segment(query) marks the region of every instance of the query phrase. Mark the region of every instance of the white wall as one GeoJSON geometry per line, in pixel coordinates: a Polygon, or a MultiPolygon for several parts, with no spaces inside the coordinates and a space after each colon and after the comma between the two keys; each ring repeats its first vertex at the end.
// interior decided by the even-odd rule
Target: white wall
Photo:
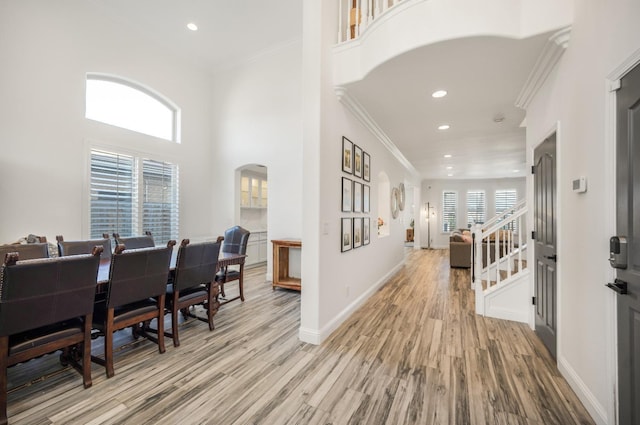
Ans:
{"type": "Polygon", "coordinates": [[[3,200],[0,231],[0,243],[12,242],[29,233],[44,235],[53,241],[58,233],[71,240],[88,236],[87,194],[88,160],[88,141],[121,149],[152,152],[156,156],[179,164],[181,192],[180,207],[180,234],[187,237],[210,234],[212,218],[210,196],[210,106],[209,77],[204,71],[174,59],[161,47],[142,40],[136,33],[111,22],[86,2],[52,2],[44,0],[0,1],[0,51],[2,58],[0,74],[0,190],[3,200]],[[182,110],[182,141],[179,145],[84,119],[85,77],[87,72],[105,72],[132,79],[153,88],[176,103],[182,110]]]}
{"type": "Polygon", "coordinates": [[[394,187],[411,179],[407,172],[382,144],[351,115],[339,101],[334,91],[332,75],[333,67],[331,50],[337,33],[337,2],[323,2],[304,0],[303,9],[303,165],[303,193],[302,308],[300,335],[303,340],[318,343],[324,339],[365,299],[383,282],[385,277],[403,263],[403,246],[405,227],[400,218],[390,221],[390,236],[378,238],[374,232],[378,211],[378,174],[383,170],[394,187]],[[371,155],[371,220],[372,228],[370,245],[340,253],[340,217],[359,217],[367,214],[341,213],[341,178],[346,175],[341,170],[342,136],[347,137],[371,155]]]}
{"type": "Polygon", "coordinates": [[[557,68],[534,99],[527,111],[527,132],[528,162],[532,163],[532,151],[553,129],[558,128],[557,150],[558,164],[558,345],[557,356],[559,368],[598,423],[615,424],[615,294],[603,286],[613,276],[608,263],[608,240],[614,231],[614,217],[613,140],[606,120],[611,111],[606,108],[609,96],[606,85],[607,77],[640,48],[640,3],[623,0],[575,2],[574,24],[569,45],[557,68]],[[579,176],[587,176],[588,191],[582,195],[571,192],[571,180],[579,176]]]}
{"type": "Polygon", "coordinates": [[[421,187],[422,203],[419,207],[419,228],[416,224],[416,231],[421,233],[421,246],[425,249],[428,245],[428,233],[425,206],[428,201],[430,206],[435,208],[436,219],[432,221],[430,233],[432,241],[431,248],[449,248],[449,232],[442,232],[442,194],[446,189],[458,192],[458,203],[457,228],[467,228],[466,194],[468,190],[484,190],[485,194],[487,213],[487,220],[495,215],[495,191],[503,189],[517,189],[518,200],[524,199],[526,192],[526,179],[522,178],[482,179],[464,180],[466,179],[423,180],[421,187]]]}
{"type": "MultiPolygon", "coordinates": [[[[214,75],[212,95],[214,104],[212,118],[214,147],[210,165],[213,175],[211,185],[213,192],[213,233],[223,234],[224,230],[236,224],[235,211],[240,202],[235,170],[247,164],[260,164],[267,167],[268,188],[267,230],[269,239],[302,238],[302,157],[301,72],[302,61],[301,40],[294,40],[290,44],[214,75]]],[[[267,278],[272,279],[272,245],[269,241],[267,278]]]]}

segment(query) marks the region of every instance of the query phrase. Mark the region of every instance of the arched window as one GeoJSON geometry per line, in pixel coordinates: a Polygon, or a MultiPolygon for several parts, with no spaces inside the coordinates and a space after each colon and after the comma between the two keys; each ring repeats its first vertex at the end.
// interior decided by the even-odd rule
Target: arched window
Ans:
{"type": "Polygon", "coordinates": [[[85,117],[94,120],[152,136],[179,143],[179,109],[172,102],[140,84],[117,77],[101,74],[91,73],[86,76],[86,106],[85,117]]]}

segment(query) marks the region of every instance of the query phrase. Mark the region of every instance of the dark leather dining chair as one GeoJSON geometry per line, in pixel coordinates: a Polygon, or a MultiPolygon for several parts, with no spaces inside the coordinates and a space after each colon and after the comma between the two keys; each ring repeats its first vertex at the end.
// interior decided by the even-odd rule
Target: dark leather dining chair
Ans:
{"type": "Polygon", "coordinates": [[[102,302],[96,303],[93,319],[93,327],[99,330],[100,334],[104,335],[104,359],[92,356],[93,361],[105,367],[108,378],[114,376],[113,355],[113,332],[129,327],[134,327],[134,335],[141,335],[156,343],[160,353],[165,353],[164,336],[164,310],[165,296],[172,252],[175,241],[171,240],[166,247],[159,247],[125,250],[124,245],[117,245],[111,260],[106,300],[102,302]],[[146,333],[141,324],[156,319],[158,329],[157,338],[146,333]]]}
{"type": "Polygon", "coordinates": [[[219,285],[214,279],[220,250],[221,242],[207,242],[190,244],[189,239],[183,239],[178,251],[175,270],[167,287],[166,304],[167,311],[171,312],[172,322],[171,332],[165,332],[166,335],[173,338],[173,343],[176,348],[180,345],[179,337],[178,312],[182,311],[184,316],[189,316],[208,323],[210,331],[214,330],[213,317],[217,312],[219,305],[218,299],[219,285]],[[201,305],[205,308],[207,317],[203,319],[189,309],[196,305],[201,305]]]}
{"type": "Polygon", "coordinates": [[[75,256],[17,261],[20,256],[16,253],[10,253],[6,255],[0,274],[0,424],[7,424],[7,367],[62,349],[66,355],[60,359],[69,363],[82,374],[85,389],[92,385],[91,372],[91,326],[97,275],[101,248],[97,247],[92,254],[75,256]]]}
{"type": "Polygon", "coordinates": [[[144,236],[122,237],[117,233],[114,233],[113,236],[117,245],[125,245],[127,250],[154,247],[155,243],[151,231],[146,231],[144,236]]]}
{"type": "MultiPolygon", "coordinates": [[[[240,226],[235,226],[225,231],[224,240],[222,248],[222,253],[246,254],[248,240],[250,235],[250,232],[240,226]]],[[[239,296],[227,301],[231,301],[239,298],[244,302],[243,282],[240,278],[240,271],[238,268],[230,267],[225,267],[217,273],[215,279],[220,285],[220,292],[222,297],[226,297],[224,286],[227,283],[236,280],[239,282],[239,296]]]]}
{"type": "Polygon", "coordinates": [[[25,260],[45,258],[49,257],[48,243],[44,242],[39,243],[18,244],[0,245],[0,262],[4,259],[7,253],[16,252],[18,253],[21,260],[25,260]]]}
{"type": "Polygon", "coordinates": [[[94,246],[102,246],[103,250],[101,256],[102,259],[109,259],[112,254],[112,249],[111,240],[108,234],[103,234],[103,239],[91,239],[87,240],[65,241],[62,235],[56,236],[59,256],[65,256],[83,254],[91,253],[94,246]]]}

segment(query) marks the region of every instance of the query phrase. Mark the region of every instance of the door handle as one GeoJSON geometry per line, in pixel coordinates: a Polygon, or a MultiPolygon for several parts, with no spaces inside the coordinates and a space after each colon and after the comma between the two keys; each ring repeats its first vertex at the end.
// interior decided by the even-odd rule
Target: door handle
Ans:
{"type": "Polygon", "coordinates": [[[608,283],[605,285],[619,294],[623,295],[628,293],[628,286],[627,282],[621,280],[616,278],[614,282],[615,283],[608,283]]]}
{"type": "Polygon", "coordinates": [[[557,255],[553,254],[555,255],[546,256],[545,254],[544,258],[547,259],[551,260],[555,262],[557,262],[557,255]]]}

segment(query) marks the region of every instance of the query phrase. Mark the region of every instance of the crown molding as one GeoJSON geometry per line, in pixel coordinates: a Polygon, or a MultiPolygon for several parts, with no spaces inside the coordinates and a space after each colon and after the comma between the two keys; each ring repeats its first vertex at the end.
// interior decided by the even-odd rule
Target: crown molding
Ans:
{"type": "Polygon", "coordinates": [[[389,151],[405,168],[417,178],[419,178],[420,174],[401,152],[360,103],[350,95],[345,87],[337,86],[334,89],[339,100],[389,151]]]}
{"type": "Polygon", "coordinates": [[[571,32],[571,25],[553,34],[547,41],[542,51],[529,75],[516,100],[515,105],[520,108],[525,109],[528,107],[533,98],[544,83],[553,69],[561,58],[569,43],[571,32]]]}

